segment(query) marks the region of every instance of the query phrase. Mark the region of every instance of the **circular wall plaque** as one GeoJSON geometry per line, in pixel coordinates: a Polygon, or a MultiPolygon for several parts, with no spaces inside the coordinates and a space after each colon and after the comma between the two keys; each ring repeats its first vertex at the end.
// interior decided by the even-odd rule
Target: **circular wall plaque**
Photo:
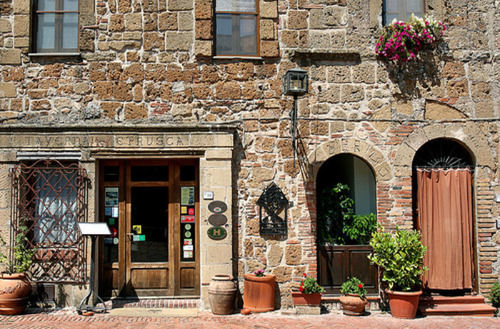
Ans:
{"type": "Polygon", "coordinates": [[[218,226],[219,226],[223,225],[227,223],[227,218],[225,215],[216,213],[209,216],[208,221],[211,225],[218,226]]]}
{"type": "Polygon", "coordinates": [[[220,201],[213,201],[209,203],[208,207],[211,212],[219,214],[224,212],[227,210],[227,206],[224,202],[220,201]]]}
{"type": "Polygon", "coordinates": [[[210,227],[207,231],[207,234],[211,239],[216,240],[220,240],[224,239],[227,235],[227,232],[225,228],[220,226],[212,226],[214,227],[210,227]]]}

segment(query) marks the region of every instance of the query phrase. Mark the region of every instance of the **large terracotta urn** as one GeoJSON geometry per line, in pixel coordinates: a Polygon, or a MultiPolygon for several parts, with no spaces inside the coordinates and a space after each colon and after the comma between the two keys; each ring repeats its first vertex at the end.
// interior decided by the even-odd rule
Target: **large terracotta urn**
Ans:
{"type": "Polygon", "coordinates": [[[343,314],[347,315],[356,316],[362,316],[365,310],[365,307],[368,302],[366,299],[362,299],[359,294],[347,294],[342,296],[341,296],[339,300],[342,305],[343,309],[343,314]]]}
{"type": "Polygon", "coordinates": [[[399,318],[412,319],[416,317],[419,302],[419,298],[423,291],[406,292],[385,290],[389,300],[390,310],[393,317],[399,318]]]}
{"type": "Polygon", "coordinates": [[[252,312],[266,312],[274,310],[275,306],[275,275],[269,274],[259,277],[253,274],[244,274],[244,294],[243,296],[244,304],[243,308],[252,312]]]}
{"type": "Polygon", "coordinates": [[[0,274],[0,314],[5,315],[14,315],[23,313],[26,307],[28,298],[31,291],[31,283],[24,273],[17,273],[13,274],[0,274]]]}
{"type": "Polygon", "coordinates": [[[208,291],[209,293],[209,298],[211,309],[214,314],[223,315],[228,315],[233,313],[234,306],[235,302],[235,298],[237,289],[234,281],[232,276],[223,274],[216,274],[211,280],[208,291]]]}

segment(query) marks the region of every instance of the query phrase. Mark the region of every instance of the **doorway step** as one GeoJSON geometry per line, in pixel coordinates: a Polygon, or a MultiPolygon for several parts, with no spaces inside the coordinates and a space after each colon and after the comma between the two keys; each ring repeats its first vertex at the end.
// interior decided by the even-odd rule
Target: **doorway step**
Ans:
{"type": "Polygon", "coordinates": [[[427,316],[437,315],[441,316],[445,315],[450,316],[494,316],[496,309],[490,305],[486,304],[483,296],[479,295],[471,295],[469,296],[455,296],[451,297],[445,296],[422,296],[420,299],[419,310],[422,315],[427,316]]]}
{"type": "Polygon", "coordinates": [[[186,298],[120,298],[114,298],[105,302],[105,304],[107,309],[125,308],[166,308],[189,309],[199,309],[200,299],[186,298]]]}

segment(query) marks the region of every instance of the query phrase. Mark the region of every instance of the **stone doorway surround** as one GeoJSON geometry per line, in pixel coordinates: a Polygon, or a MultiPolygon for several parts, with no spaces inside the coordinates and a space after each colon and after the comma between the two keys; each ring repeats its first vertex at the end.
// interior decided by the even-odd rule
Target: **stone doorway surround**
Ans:
{"type": "MultiPolygon", "coordinates": [[[[170,127],[146,126],[112,127],[32,127],[28,128],[18,127],[1,127],[0,132],[0,226],[3,238],[9,242],[10,203],[11,204],[9,169],[21,160],[33,160],[43,158],[78,160],[80,165],[85,169],[92,184],[88,196],[88,221],[98,221],[97,206],[97,160],[113,158],[199,158],[200,192],[200,261],[201,299],[202,305],[208,305],[208,285],[213,275],[217,273],[233,274],[233,241],[232,228],[234,220],[232,206],[233,183],[232,178],[232,164],[235,127],[226,125],[205,127],[195,125],[170,127]],[[211,240],[206,233],[210,225],[207,220],[209,215],[208,204],[213,200],[205,200],[202,193],[208,191],[213,192],[213,199],[225,202],[228,206],[225,214],[229,220],[226,225],[227,237],[221,240],[211,240]]],[[[88,288],[70,284],[56,285],[59,293],[65,296],[65,305],[77,305],[86,293],[88,288]]],[[[86,257],[90,261],[90,249],[86,257]]]]}

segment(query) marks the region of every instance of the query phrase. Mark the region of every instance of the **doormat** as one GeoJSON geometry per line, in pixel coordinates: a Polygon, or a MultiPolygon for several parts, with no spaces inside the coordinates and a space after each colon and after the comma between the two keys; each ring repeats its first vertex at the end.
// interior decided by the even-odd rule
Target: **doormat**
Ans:
{"type": "Polygon", "coordinates": [[[198,309],[194,308],[132,308],[129,307],[125,308],[116,308],[109,311],[109,314],[113,316],[119,316],[142,317],[196,317],[198,314],[198,309]]]}

